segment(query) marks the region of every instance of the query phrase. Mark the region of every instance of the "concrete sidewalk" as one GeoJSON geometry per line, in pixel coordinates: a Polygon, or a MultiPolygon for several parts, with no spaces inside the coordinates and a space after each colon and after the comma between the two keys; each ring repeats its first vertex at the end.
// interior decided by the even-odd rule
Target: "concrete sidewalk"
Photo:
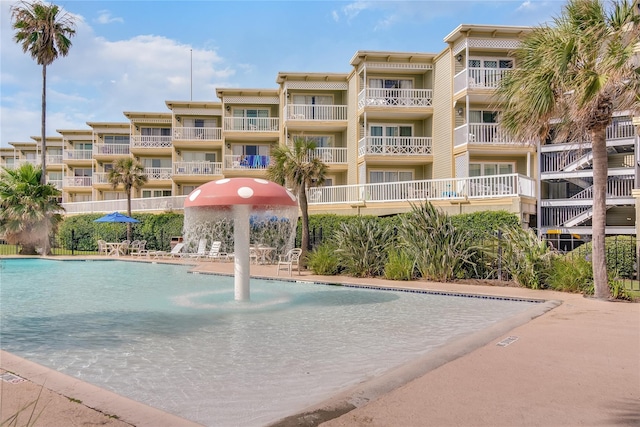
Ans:
{"type": "MultiPolygon", "coordinates": [[[[294,280],[388,286],[551,300],[563,302],[547,313],[505,331],[486,343],[476,345],[477,339],[444,347],[431,356],[432,369],[427,372],[409,367],[399,377],[378,379],[377,390],[387,391],[379,396],[367,390],[366,385],[311,408],[308,415],[294,416],[279,425],[316,425],[325,420],[323,427],[346,426],[577,426],[640,426],[640,304],[597,301],[572,294],[507,287],[433,283],[424,281],[398,282],[379,279],[362,279],[315,276],[304,271],[301,276],[293,273],[294,280]],[[355,409],[333,419],[341,410],[332,411],[337,402],[355,409]]],[[[0,353],[0,375],[7,370],[25,379],[15,383],[0,380],[0,424],[22,406],[40,397],[36,413],[45,408],[36,426],[102,425],[107,426],[187,426],[195,424],[180,419],[6,354],[0,353]]],[[[194,271],[233,274],[233,263],[204,262],[194,266],[194,271]]],[[[252,276],[276,277],[276,266],[252,266],[252,276]]],[[[17,425],[25,425],[28,417],[21,420],[17,425]]]]}

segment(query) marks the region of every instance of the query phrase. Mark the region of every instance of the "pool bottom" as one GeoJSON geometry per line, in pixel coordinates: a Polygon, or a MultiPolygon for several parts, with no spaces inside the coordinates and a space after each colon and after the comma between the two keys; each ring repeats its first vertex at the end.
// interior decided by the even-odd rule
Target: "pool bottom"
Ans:
{"type": "MultiPolygon", "coordinates": [[[[467,354],[499,338],[516,327],[520,326],[560,305],[560,301],[550,300],[535,305],[521,313],[499,322],[485,329],[445,344],[416,359],[388,372],[381,376],[362,383],[302,411],[269,424],[273,427],[290,427],[304,425],[316,425],[343,415],[426,374],[432,370],[467,354]]],[[[72,398],[88,408],[139,427],[147,426],[164,427],[185,427],[202,426],[197,423],[136,401],[4,351],[0,350],[0,368],[26,379],[56,394],[60,405],[73,404],[72,398]]],[[[25,401],[33,401],[39,396],[24,396],[25,401]]],[[[55,402],[48,405],[56,406],[55,402]]]]}

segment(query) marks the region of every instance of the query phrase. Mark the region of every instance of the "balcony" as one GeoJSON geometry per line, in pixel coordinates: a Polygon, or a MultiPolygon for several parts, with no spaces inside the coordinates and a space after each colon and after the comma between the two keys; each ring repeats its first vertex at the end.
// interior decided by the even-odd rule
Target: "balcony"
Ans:
{"type": "Polygon", "coordinates": [[[63,177],[63,184],[64,188],[73,187],[79,187],[88,188],[92,187],[92,177],[88,176],[74,176],[70,177],[63,177]]]}
{"type": "Polygon", "coordinates": [[[492,90],[497,88],[501,80],[511,69],[485,68],[469,68],[463,70],[454,76],[454,93],[460,92],[466,89],[488,89],[492,90]]]}
{"type": "Polygon", "coordinates": [[[310,161],[315,158],[320,159],[324,163],[329,165],[332,164],[347,164],[347,148],[320,147],[315,149],[310,152],[305,161],[310,161]]]}
{"type": "Polygon", "coordinates": [[[270,156],[256,155],[224,155],[224,168],[228,170],[265,170],[270,164],[271,160],[270,156]]]}
{"type": "Polygon", "coordinates": [[[258,118],[236,117],[224,117],[224,130],[227,131],[254,132],[279,132],[279,118],[268,117],[258,118]]]}
{"type": "Polygon", "coordinates": [[[354,204],[360,202],[385,202],[423,200],[439,200],[462,201],[467,200],[512,197],[535,197],[535,181],[528,177],[516,174],[490,176],[413,181],[386,183],[322,187],[308,189],[308,196],[309,204],[354,204]]]}
{"type": "Polygon", "coordinates": [[[68,162],[79,161],[83,162],[92,160],[93,156],[93,149],[70,149],[64,151],[63,156],[64,160],[68,162]]]}
{"type": "Polygon", "coordinates": [[[47,184],[49,184],[53,185],[56,189],[61,190],[62,190],[63,186],[63,179],[57,180],[47,178],[46,181],[47,184]]]}
{"type": "Polygon", "coordinates": [[[347,105],[319,105],[297,104],[289,104],[285,106],[285,120],[290,121],[347,121],[347,105]]]}
{"type": "Polygon", "coordinates": [[[146,149],[171,148],[172,144],[172,136],[144,136],[138,135],[131,137],[131,149],[146,149]]]}
{"type": "Polygon", "coordinates": [[[373,136],[367,136],[359,140],[358,156],[361,157],[367,155],[398,156],[427,155],[432,155],[432,137],[395,137],[373,136]]]}
{"type": "Polygon", "coordinates": [[[174,129],[174,141],[197,141],[201,140],[212,141],[222,141],[222,128],[218,127],[179,127],[174,129]]]}
{"type": "Polygon", "coordinates": [[[93,184],[96,185],[111,185],[108,178],[109,173],[107,172],[94,172],[93,175],[93,184]]]}
{"type": "Polygon", "coordinates": [[[172,174],[172,168],[170,167],[162,168],[164,167],[144,167],[144,174],[146,174],[149,181],[171,180],[172,174]]]}
{"type": "Polygon", "coordinates": [[[181,176],[205,176],[222,175],[222,162],[195,161],[193,162],[175,162],[173,165],[173,172],[174,178],[181,176]]]}
{"type": "MultiPolygon", "coordinates": [[[[535,197],[535,180],[522,175],[511,174],[505,175],[452,179],[427,180],[372,184],[334,186],[310,188],[307,192],[310,205],[333,204],[355,204],[363,202],[401,202],[418,201],[426,199],[435,200],[463,201],[467,199],[477,199],[515,197],[535,197]]],[[[118,200],[64,203],[63,206],[68,214],[121,211],[126,210],[126,199],[118,200]]],[[[132,211],[161,211],[169,209],[183,209],[186,196],[174,196],[170,197],[132,199],[132,211]]]]}
{"type": "Polygon", "coordinates": [[[47,166],[54,165],[62,165],[63,163],[63,155],[61,154],[58,154],[54,155],[48,155],[46,156],[46,160],[47,166]]]}
{"type": "Polygon", "coordinates": [[[130,153],[130,144],[111,144],[97,143],[93,145],[93,155],[96,156],[107,156],[107,157],[119,155],[123,155],[128,156],[130,153]]]}
{"type": "Polygon", "coordinates": [[[524,142],[516,140],[496,123],[472,123],[457,127],[454,131],[454,146],[458,147],[466,144],[484,146],[507,145],[511,145],[528,146],[524,142]]]}
{"type": "Polygon", "coordinates": [[[419,108],[432,107],[433,91],[430,89],[404,89],[372,88],[364,88],[358,95],[358,110],[368,106],[383,107],[389,107],[393,108],[398,107],[419,108]]]}

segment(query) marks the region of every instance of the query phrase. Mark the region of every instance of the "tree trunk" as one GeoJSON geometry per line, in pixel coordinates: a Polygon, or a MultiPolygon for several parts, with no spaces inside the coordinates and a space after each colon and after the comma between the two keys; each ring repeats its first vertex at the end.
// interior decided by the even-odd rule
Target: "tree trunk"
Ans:
{"type": "Polygon", "coordinates": [[[592,264],[594,283],[594,297],[600,299],[610,299],[610,294],[606,262],[605,238],[606,218],[606,192],[608,176],[608,157],[606,147],[606,134],[605,128],[591,131],[593,158],[593,205],[592,228],[592,264]]]}
{"type": "Polygon", "coordinates": [[[310,247],[309,217],[308,210],[308,204],[305,185],[302,185],[299,194],[299,202],[302,218],[302,222],[301,245],[302,253],[300,259],[300,263],[305,266],[306,262],[306,255],[310,247]]]}
{"type": "MultiPolygon", "coordinates": [[[[129,189],[125,189],[127,193],[127,213],[131,218],[131,188],[127,188],[129,189]]],[[[131,241],[132,227],[132,223],[128,221],[127,226],[127,239],[130,243],[131,241]]]]}
{"type": "Polygon", "coordinates": [[[42,72],[42,78],[43,82],[42,87],[42,93],[41,116],[41,163],[42,173],[40,178],[40,182],[42,185],[46,184],[46,65],[43,65],[42,72]]]}

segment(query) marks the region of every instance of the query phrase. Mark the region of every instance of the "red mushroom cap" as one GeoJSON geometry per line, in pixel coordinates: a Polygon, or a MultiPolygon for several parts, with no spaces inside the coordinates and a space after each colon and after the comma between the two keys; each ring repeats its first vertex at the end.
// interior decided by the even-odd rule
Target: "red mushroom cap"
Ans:
{"type": "Polygon", "coordinates": [[[224,206],[241,205],[266,206],[297,206],[297,199],[290,191],[280,185],[264,179],[250,178],[227,178],[209,182],[200,186],[191,192],[184,202],[184,207],[224,206]]]}

